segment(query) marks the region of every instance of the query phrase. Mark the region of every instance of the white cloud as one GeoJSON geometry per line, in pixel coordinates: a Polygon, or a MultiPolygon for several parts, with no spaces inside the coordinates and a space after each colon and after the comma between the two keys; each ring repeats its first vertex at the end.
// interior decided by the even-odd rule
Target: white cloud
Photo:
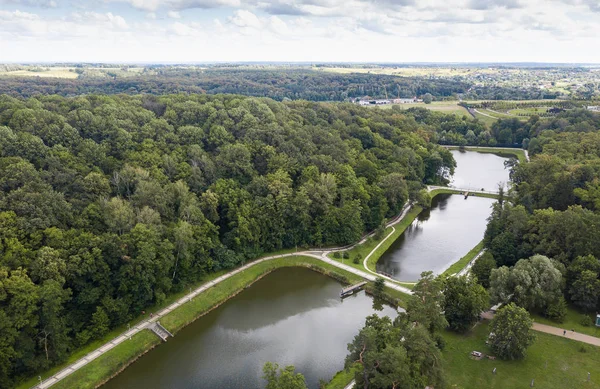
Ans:
{"type": "Polygon", "coordinates": [[[155,12],[149,12],[147,13],[146,14],[146,18],[151,20],[155,20],[157,17],[155,12]]]}
{"type": "Polygon", "coordinates": [[[260,28],[262,25],[262,23],[255,14],[249,11],[245,10],[237,10],[232,17],[229,18],[229,22],[239,27],[246,28],[260,28]]]}
{"type": "Polygon", "coordinates": [[[179,19],[181,18],[181,14],[179,12],[175,11],[169,11],[167,14],[168,17],[174,19],[179,19]]]}
{"type": "Polygon", "coordinates": [[[0,5],[20,5],[34,7],[51,8],[55,8],[59,4],[54,0],[0,0],[0,5]]]}

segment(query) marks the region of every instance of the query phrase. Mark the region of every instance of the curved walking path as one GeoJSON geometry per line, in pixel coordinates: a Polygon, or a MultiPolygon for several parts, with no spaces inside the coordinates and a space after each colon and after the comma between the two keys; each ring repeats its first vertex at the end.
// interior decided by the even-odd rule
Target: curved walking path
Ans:
{"type": "MultiPolygon", "coordinates": [[[[142,321],[132,328],[120,335],[53,375],[34,387],[42,389],[50,387],[79,369],[85,366],[102,355],[146,328],[163,317],[208,289],[245,270],[260,263],[278,258],[297,256],[305,256],[318,259],[326,263],[361,277],[370,281],[374,281],[377,276],[338,262],[326,257],[329,251],[314,250],[263,257],[231,271],[204,284],[153,315],[153,317],[142,321]]],[[[385,285],[390,288],[406,294],[412,294],[412,291],[393,282],[386,280],[385,285]]]]}
{"type": "MultiPolygon", "coordinates": [[[[585,343],[596,346],[600,346],[600,338],[576,332],[567,330],[565,335],[565,329],[535,322],[534,321],[532,328],[533,330],[557,336],[563,337],[585,343]]],[[[488,311],[481,314],[481,318],[488,320],[492,320],[495,315],[492,311],[488,311]]]]}

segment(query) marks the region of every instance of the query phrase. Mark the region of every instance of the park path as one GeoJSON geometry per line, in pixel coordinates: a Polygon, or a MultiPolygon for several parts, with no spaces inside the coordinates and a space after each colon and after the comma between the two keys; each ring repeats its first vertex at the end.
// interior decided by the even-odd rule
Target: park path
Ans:
{"type": "Polygon", "coordinates": [[[354,379],[343,388],[345,389],[353,389],[355,385],[355,381],[354,379]]]}
{"type": "Polygon", "coordinates": [[[533,329],[537,331],[558,336],[564,337],[596,346],[600,346],[600,338],[576,332],[572,331],[566,330],[566,334],[564,334],[565,329],[534,322],[533,329]]]}
{"type": "MultiPolygon", "coordinates": [[[[600,338],[572,331],[566,330],[566,334],[564,333],[565,329],[535,322],[534,321],[532,329],[536,331],[567,338],[571,339],[592,345],[596,346],[600,346],[600,338]]],[[[493,320],[494,314],[492,311],[488,311],[481,314],[481,318],[488,320],[493,320]]]]}
{"type": "MultiPolygon", "coordinates": [[[[375,280],[377,276],[338,262],[327,257],[328,251],[314,250],[300,252],[269,256],[261,258],[229,272],[204,284],[153,315],[153,317],[142,321],[122,334],[81,358],[35,386],[35,388],[43,389],[48,388],[80,369],[112,349],[121,343],[129,339],[163,317],[208,289],[247,269],[260,263],[278,258],[297,256],[305,256],[315,258],[321,261],[371,281],[375,280]]],[[[407,288],[390,281],[386,280],[385,284],[390,288],[406,294],[412,294],[411,290],[407,288]]]]}

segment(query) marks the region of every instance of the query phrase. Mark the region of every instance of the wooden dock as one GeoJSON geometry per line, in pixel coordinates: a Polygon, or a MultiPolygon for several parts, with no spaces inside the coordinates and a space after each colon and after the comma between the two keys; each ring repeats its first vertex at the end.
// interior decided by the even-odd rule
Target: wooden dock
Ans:
{"type": "Polygon", "coordinates": [[[359,283],[342,289],[340,296],[345,297],[350,295],[359,290],[365,285],[368,283],[364,281],[359,283]]]}
{"type": "Polygon", "coordinates": [[[464,199],[467,199],[470,193],[471,192],[467,191],[464,193],[464,199]]]}

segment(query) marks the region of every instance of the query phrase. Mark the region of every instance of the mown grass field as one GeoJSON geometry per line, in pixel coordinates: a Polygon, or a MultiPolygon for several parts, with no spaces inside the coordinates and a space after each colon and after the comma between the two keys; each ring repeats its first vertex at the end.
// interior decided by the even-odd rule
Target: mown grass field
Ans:
{"type": "Polygon", "coordinates": [[[493,355],[490,349],[486,346],[485,341],[489,333],[488,324],[484,322],[476,327],[470,334],[462,335],[444,331],[443,336],[447,343],[443,352],[444,362],[450,388],[475,389],[489,388],[506,389],[528,388],[533,378],[535,388],[554,389],[583,388],[600,388],[600,348],[552,335],[536,332],[537,340],[528,350],[526,359],[518,361],[508,361],[483,359],[479,360],[471,359],[470,354],[473,350],[493,355]],[[591,372],[591,381],[587,382],[587,372],[591,372]],[[491,372],[494,368],[498,369],[495,375],[491,372]]]}
{"type": "Polygon", "coordinates": [[[70,70],[75,68],[69,68],[51,67],[46,70],[38,71],[24,70],[20,70],[4,72],[0,72],[0,76],[17,77],[30,77],[53,78],[66,78],[73,79],[78,77],[77,73],[70,70]]]}
{"type": "MultiPolygon", "coordinates": [[[[177,331],[244,289],[246,287],[273,270],[283,267],[304,266],[320,272],[331,277],[347,283],[355,283],[362,280],[362,278],[314,258],[299,256],[292,256],[270,260],[260,263],[223,281],[160,319],[162,325],[173,333],[177,331]]],[[[160,342],[156,336],[149,331],[144,330],[111,350],[53,386],[58,389],[89,389],[94,388],[111,377],[139,356],[160,342]]],[[[386,288],[385,293],[392,298],[398,299],[398,306],[406,306],[407,296],[397,291],[386,288]]],[[[36,380],[28,385],[24,383],[19,387],[28,388],[36,384],[36,380]]],[[[48,377],[61,369],[58,368],[51,373],[45,374],[43,378],[48,377]]],[[[371,282],[365,289],[372,290],[371,282]]],[[[79,358],[72,357],[72,362],[79,358]]]]}
{"type": "Polygon", "coordinates": [[[402,109],[406,109],[418,107],[421,108],[425,108],[433,111],[440,112],[447,114],[453,114],[459,117],[467,116],[465,117],[470,118],[472,117],[467,110],[463,107],[458,105],[458,102],[453,101],[447,102],[449,101],[435,101],[430,104],[419,103],[393,104],[374,106],[383,109],[390,109],[393,107],[399,107],[402,109]]]}

